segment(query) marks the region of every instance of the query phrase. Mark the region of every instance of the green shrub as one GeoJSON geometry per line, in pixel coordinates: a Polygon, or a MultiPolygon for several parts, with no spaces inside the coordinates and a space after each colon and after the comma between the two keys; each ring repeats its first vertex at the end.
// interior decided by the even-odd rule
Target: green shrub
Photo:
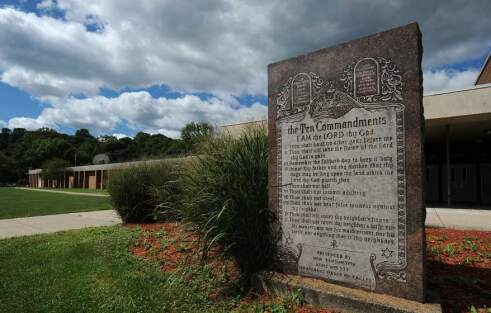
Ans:
{"type": "Polygon", "coordinates": [[[149,222],[169,220],[174,217],[179,201],[180,190],[179,171],[179,167],[175,162],[166,161],[157,163],[147,163],[135,165],[112,172],[110,176],[107,189],[116,210],[125,223],[149,222]]]}
{"type": "Polygon", "coordinates": [[[183,186],[183,217],[190,225],[194,225],[201,239],[204,257],[215,242],[223,245],[228,253],[235,257],[239,264],[242,273],[243,283],[248,284],[251,274],[265,267],[274,248],[270,235],[271,231],[270,223],[273,217],[267,206],[268,197],[267,190],[267,136],[264,128],[255,128],[245,132],[238,138],[233,138],[225,135],[211,139],[203,149],[203,154],[190,164],[183,186]]]}

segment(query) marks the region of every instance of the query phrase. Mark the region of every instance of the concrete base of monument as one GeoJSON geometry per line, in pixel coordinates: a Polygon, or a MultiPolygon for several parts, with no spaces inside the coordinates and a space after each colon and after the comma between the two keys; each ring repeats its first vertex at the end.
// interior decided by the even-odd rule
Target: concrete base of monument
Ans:
{"type": "Polygon", "coordinates": [[[265,292],[272,294],[299,290],[302,294],[304,300],[309,304],[315,307],[321,307],[344,313],[442,313],[441,305],[435,301],[429,301],[434,303],[421,303],[386,295],[374,293],[362,290],[349,288],[329,283],[316,279],[273,272],[260,272],[255,275],[253,281],[253,285],[258,291],[265,292]]]}

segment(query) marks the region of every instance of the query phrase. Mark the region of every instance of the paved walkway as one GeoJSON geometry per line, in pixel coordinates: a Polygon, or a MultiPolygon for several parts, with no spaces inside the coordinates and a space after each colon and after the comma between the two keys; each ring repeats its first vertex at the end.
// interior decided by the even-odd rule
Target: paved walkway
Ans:
{"type": "MultiPolygon", "coordinates": [[[[104,210],[103,211],[81,212],[22,218],[6,219],[0,221],[0,239],[29,235],[48,233],[67,230],[101,226],[108,226],[121,223],[121,220],[114,210],[104,210]]],[[[459,229],[467,229],[491,231],[491,210],[459,209],[435,208],[427,208],[426,226],[435,227],[443,227],[459,229]]]]}
{"type": "Polygon", "coordinates": [[[49,233],[66,230],[77,229],[100,226],[109,226],[121,223],[121,220],[114,210],[103,210],[101,211],[83,212],[42,216],[22,218],[6,219],[0,221],[0,239],[7,238],[30,235],[49,233]]]}
{"type": "Polygon", "coordinates": [[[428,207],[427,209],[426,226],[435,227],[442,227],[458,229],[467,229],[491,231],[491,210],[464,209],[442,208],[436,208],[428,207]]]}
{"type": "Polygon", "coordinates": [[[88,192],[86,193],[82,192],[62,191],[54,190],[50,190],[38,188],[32,188],[20,187],[16,187],[16,189],[26,190],[33,191],[44,192],[59,193],[64,194],[81,195],[86,196],[105,197],[109,197],[109,195],[107,194],[98,193],[94,192],[88,192]]]}

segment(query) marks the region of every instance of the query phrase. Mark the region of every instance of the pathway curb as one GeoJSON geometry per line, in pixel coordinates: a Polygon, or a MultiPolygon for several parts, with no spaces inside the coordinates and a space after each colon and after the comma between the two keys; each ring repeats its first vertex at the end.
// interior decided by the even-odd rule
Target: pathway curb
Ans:
{"type": "Polygon", "coordinates": [[[80,212],[30,217],[7,219],[0,220],[0,239],[10,238],[30,235],[50,233],[61,231],[86,228],[91,227],[119,225],[121,221],[115,210],[100,210],[102,211],[80,212]]]}

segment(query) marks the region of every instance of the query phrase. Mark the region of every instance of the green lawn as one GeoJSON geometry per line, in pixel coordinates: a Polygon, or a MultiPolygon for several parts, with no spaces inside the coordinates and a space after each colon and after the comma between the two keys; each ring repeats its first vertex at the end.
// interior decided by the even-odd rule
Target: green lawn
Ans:
{"type": "Polygon", "coordinates": [[[41,190],[47,190],[54,191],[67,192],[86,193],[91,193],[108,195],[107,191],[106,190],[94,189],[74,188],[61,189],[59,188],[41,188],[41,190]]]}
{"type": "Polygon", "coordinates": [[[12,188],[0,188],[0,219],[35,216],[55,214],[111,209],[110,197],[95,197],[79,195],[23,190],[12,188]]]}
{"type": "Polygon", "coordinates": [[[208,294],[218,283],[207,266],[190,266],[178,275],[166,273],[160,270],[160,264],[135,257],[129,252],[129,248],[139,235],[139,231],[119,226],[88,229],[10,239],[0,241],[0,312],[49,312],[53,313],[82,312],[230,312],[236,300],[230,299],[214,302],[209,299],[208,294]]]}

